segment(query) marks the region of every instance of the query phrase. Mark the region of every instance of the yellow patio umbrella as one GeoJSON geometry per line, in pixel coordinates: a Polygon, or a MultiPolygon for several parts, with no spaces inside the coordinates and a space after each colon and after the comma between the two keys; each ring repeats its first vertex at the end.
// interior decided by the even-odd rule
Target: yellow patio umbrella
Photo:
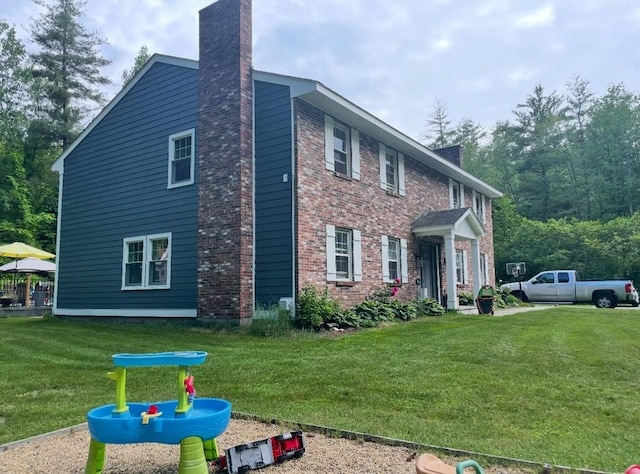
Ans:
{"type": "Polygon", "coordinates": [[[29,257],[33,257],[43,259],[50,259],[55,257],[55,255],[40,249],[31,246],[21,242],[13,242],[13,243],[0,246],[0,256],[9,257],[19,259],[29,257]]]}
{"type": "MultiPolygon", "coordinates": [[[[43,259],[50,259],[55,257],[55,255],[45,251],[21,242],[13,242],[13,243],[0,246],[0,256],[15,258],[16,260],[22,258],[33,257],[43,259]]],[[[30,275],[27,279],[27,284],[25,298],[25,305],[29,306],[29,297],[30,275]]],[[[17,269],[17,260],[16,262],[16,271],[17,269]]],[[[15,275],[14,277],[14,286],[15,284],[15,275]]]]}

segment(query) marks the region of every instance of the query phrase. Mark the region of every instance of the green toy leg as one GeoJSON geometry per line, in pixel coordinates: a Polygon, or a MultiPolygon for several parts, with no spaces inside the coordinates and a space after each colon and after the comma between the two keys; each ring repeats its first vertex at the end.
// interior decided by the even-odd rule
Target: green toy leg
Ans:
{"type": "Polygon", "coordinates": [[[103,470],[104,466],[105,454],[105,443],[99,442],[91,438],[90,445],[89,454],[85,470],[85,474],[101,474],[103,470]]]}
{"type": "Polygon", "coordinates": [[[203,445],[205,454],[206,461],[212,461],[216,460],[220,457],[218,449],[217,440],[214,438],[207,440],[203,441],[203,445]]]}
{"type": "Polygon", "coordinates": [[[180,459],[178,473],[181,474],[208,474],[209,471],[205,456],[202,439],[198,437],[192,436],[182,440],[180,444],[180,459]]]}

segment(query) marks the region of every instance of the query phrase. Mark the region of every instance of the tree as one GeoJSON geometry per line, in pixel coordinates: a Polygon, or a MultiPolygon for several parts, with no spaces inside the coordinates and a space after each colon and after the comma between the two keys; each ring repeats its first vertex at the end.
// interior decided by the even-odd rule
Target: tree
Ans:
{"type": "Polygon", "coordinates": [[[140,49],[135,59],[132,68],[123,70],[121,78],[123,87],[136,75],[136,73],[142,69],[151,56],[146,45],[143,45],[140,49]]]}
{"type": "Polygon", "coordinates": [[[591,109],[594,99],[594,95],[587,82],[576,76],[573,81],[567,85],[569,91],[567,113],[568,127],[566,132],[568,144],[567,152],[564,156],[569,170],[570,183],[573,190],[575,213],[577,217],[585,219],[594,218],[594,195],[591,184],[591,169],[586,157],[587,144],[585,135],[591,109]]]}
{"type": "Polygon", "coordinates": [[[595,194],[594,200],[597,204],[597,218],[606,220],[621,216],[630,216],[640,209],[640,97],[629,92],[620,84],[610,86],[606,95],[596,100],[589,112],[590,121],[585,129],[586,143],[585,160],[591,173],[590,186],[595,194]]]}
{"type": "Polygon", "coordinates": [[[104,103],[104,97],[98,86],[109,84],[110,80],[99,72],[101,68],[111,63],[103,58],[96,49],[107,42],[96,33],[89,33],[79,21],[83,14],[82,8],[87,2],[82,0],[56,0],[50,5],[43,0],[33,0],[39,5],[46,7],[46,10],[32,26],[31,33],[33,41],[40,47],[40,52],[31,56],[34,66],[34,76],[42,80],[43,103],[47,126],[43,127],[52,143],[67,148],[78,133],[80,125],[89,112],[88,103],[104,103]]]}
{"type": "Polygon", "coordinates": [[[514,130],[517,134],[518,153],[520,160],[520,184],[518,192],[521,196],[520,202],[521,206],[520,211],[530,218],[545,220],[558,214],[562,215],[572,203],[568,193],[558,193],[556,188],[565,178],[566,167],[559,165],[562,161],[564,138],[565,109],[562,97],[554,92],[546,96],[543,87],[537,84],[533,94],[528,96],[524,104],[519,104],[514,112],[517,120],[514,130]]]}
{"type": "Polygon", "coordinates": [[[453,145],[452,138],[453,133],[450,127],[451,123],[447,116],[446,105],[437,98],[433,106],[433,110],[427,121],[427,130],[424,136],[425,139],[429,140],[428,147],[434,149],[442,148],[453,145]]]}
{"type": "Polygon", "coordinates": [[[27,56],[25,47],[16,36],[15,29],[4,21],[0,20],[0,140],[11,147],[22,141],[26,131],[26,114],[28,95],[28,89],[29,69],[27,63],[27,56]]]}

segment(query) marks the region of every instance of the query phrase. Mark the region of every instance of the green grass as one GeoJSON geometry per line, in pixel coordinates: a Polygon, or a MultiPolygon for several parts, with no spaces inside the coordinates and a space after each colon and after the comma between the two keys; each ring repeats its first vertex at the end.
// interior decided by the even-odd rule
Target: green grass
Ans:
{"type": "MultiPolygon", "coordinates": [[[[0,444],[83,422],[89,408],[114,402],[114,383],[104,375],[113,368],[111,357],[113,353],[185,350],[206,350],[210,354],[206,364],[193,368],[198,395],[230,399],[234,410],[270,418],[308,423],[495,455],[580,468],[620,472],[637,461],[640,436],[640,313],[636,310],[601,310],[577,307],[563,307],[502,317],[447,315],[347,334],[338,338],[299,332],[272,338],[253,336],[241,331],[217,331],[200,328],[59,321],[52,319],[0,319],[0,444]]],[[[173,368],[128,369],[127,400],[151,402],[175,398],[176,372],[173,368]]]]}

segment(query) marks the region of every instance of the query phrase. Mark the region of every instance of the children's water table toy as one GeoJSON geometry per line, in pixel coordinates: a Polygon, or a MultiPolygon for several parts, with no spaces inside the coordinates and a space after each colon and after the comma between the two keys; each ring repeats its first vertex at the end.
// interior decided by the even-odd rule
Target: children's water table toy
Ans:
{"type": "Polygon", "coordinates": [[[211,461],[219,457],[215,439],[227,429],[231,413],[231,403],[221,398],[195,398],[194,378],[189,372],[189,367],[202,364],[206,360],[207,352],[199,351],[187,351],[139,354],[116,354],[112,356],[116,370],[106,375],[116,381],[116,403],[95,408],[87,413],[88,426],[91,436],[90,449],[85,472],[89,474],[99,474],[103,471],[105,443],[123,444],[148,442],[170,444],[180,444],[179,474],[209,474],[207,460],[211,461]],[[152,366],[178,366],[177,388],[178,399],[151,404],[145,403],[126,403],[126,369],[132,367],[148,367],[152,366]]]}

